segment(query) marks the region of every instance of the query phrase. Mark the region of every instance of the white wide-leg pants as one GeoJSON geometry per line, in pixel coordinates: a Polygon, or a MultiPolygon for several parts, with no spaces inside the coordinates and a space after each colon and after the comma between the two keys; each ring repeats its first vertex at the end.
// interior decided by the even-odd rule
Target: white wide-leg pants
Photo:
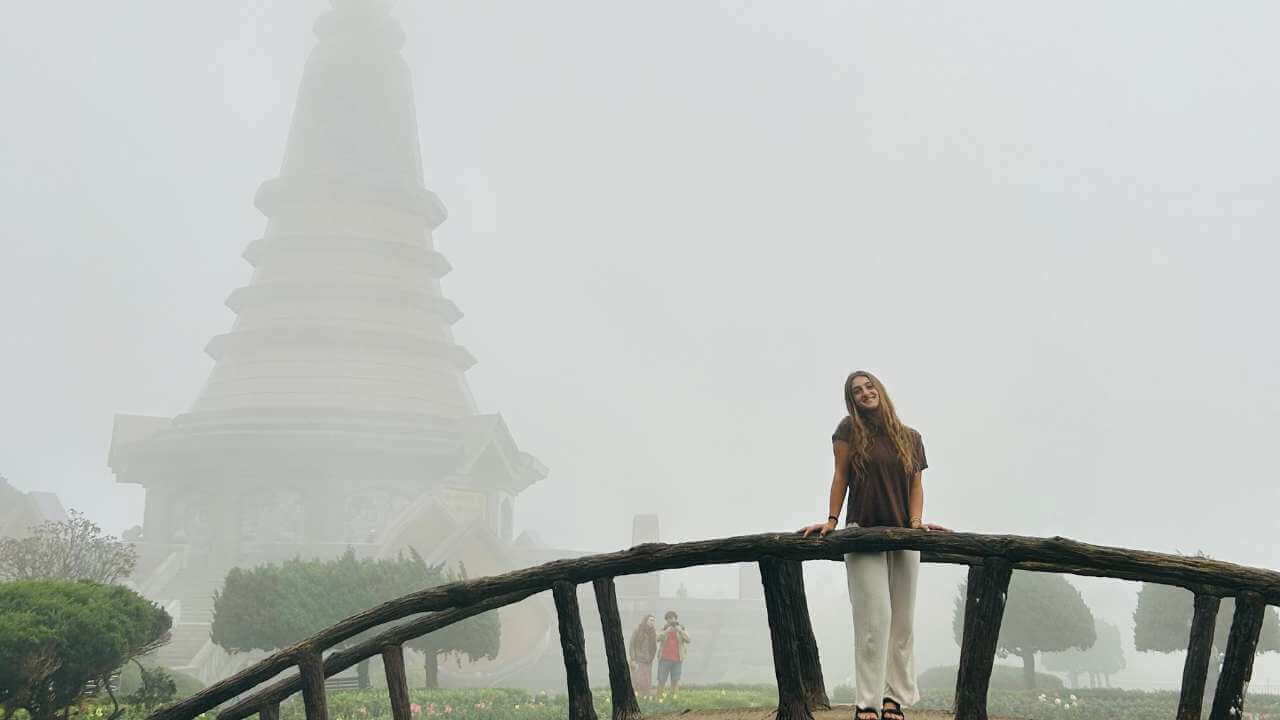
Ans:
{"type": "Polygon", "coordinates": [[[919,701],[914,664],[913,645],[914,609],[920,561],[919,551],[900,550],[884,552],[860,552],[846,554],[845,560],[854,627],[855,693],[858,707],[880,709],[883,698],[887,697],[906,707],[919,701]]]}

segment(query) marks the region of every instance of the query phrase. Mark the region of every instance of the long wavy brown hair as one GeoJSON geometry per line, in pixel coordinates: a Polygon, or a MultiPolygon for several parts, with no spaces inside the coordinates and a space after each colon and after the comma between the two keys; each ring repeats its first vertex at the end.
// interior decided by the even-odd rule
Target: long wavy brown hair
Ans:
{"type": "Polygon", "coordinates": [[[856,470],[863,471],[869,461],[872,437],[877,429],[881,429],[891,440],[908,475],[915,473],[916,461],[910,429],[900,421],[893,403],[883,383],[869,371],[858,370],[848,375],[844,385],[845,402],[852,429],[850,461],[856,470]],[[854,380],[859,377],[866,378],[878,392],[880,407],[875,415],[861,411],[854,400],[854,380]]]}

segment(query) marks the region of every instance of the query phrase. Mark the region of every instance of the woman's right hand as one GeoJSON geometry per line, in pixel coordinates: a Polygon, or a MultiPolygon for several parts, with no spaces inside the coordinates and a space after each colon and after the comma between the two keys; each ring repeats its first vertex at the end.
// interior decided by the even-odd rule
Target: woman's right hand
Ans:
{"type": "Polygon", "coordinates": [[[801,529],[802,537],[808,537],[812,534],[816,533],[823,536],[836,529],[836,521],[828,519],[825,523],[819,523],[807,526],[801,529]]]}

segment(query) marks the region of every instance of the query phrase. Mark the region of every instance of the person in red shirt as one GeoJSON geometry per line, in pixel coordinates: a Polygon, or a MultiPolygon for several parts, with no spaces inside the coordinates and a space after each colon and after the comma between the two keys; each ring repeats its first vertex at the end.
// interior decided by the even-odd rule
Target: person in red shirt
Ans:
{"type": "Polygon", "coordinates": [[[658,665],[657,678],[658,688],[661,692],[668,678],[671,682],[673,692],[678,694],[683,662],[686,651],[686,646],[690,641],[688,633],[678,621],[678,614],[673,611],[667,611],[664,616],[665,626],[658,636],[658,665]]]}

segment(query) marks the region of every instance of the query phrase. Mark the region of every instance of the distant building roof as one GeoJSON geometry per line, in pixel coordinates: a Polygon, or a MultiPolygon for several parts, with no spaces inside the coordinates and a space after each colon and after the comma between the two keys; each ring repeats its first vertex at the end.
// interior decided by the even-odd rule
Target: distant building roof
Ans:
{"type": "Polygon", "coordinates": [[[25,493],[13,487],[4,478],[0,478],[0,537],[24,537],[30,534],[31,528],[48,521],[59,522],[67,520],[67,515],[59,499],[53,493],[36,491],[25,493]]]}
{"type": "Polygon", "coordinates": [[[36,508],[43,521],[63,522],[67,520],[68,516],[62,504],[56,494],[49,492],[41,492],[33,491],[27,494],[28,501],[36,508]]]}

